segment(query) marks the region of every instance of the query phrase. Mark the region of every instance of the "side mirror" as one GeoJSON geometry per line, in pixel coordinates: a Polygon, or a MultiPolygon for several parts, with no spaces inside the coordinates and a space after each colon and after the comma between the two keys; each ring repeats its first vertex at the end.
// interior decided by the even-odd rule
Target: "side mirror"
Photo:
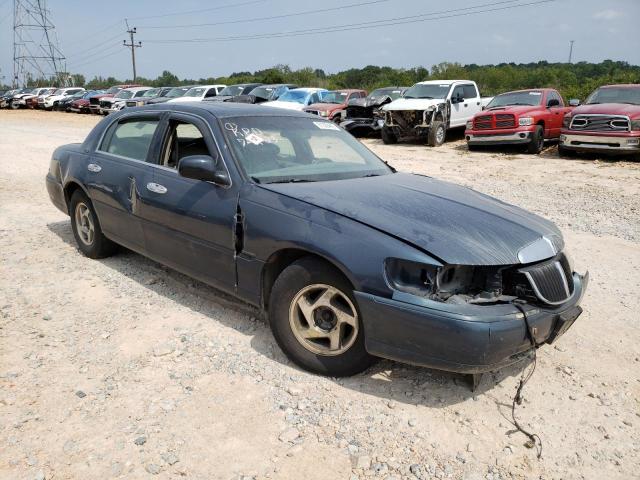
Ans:
{"type": "Polygon", "coordinates": [[[549,108],[557,107],[560,105],[560,101],[557,99],[553,98],[548,101],[547,106],[549,108]]]}
{"type": "Polygon", "coordinates": [[[483,105],[481,108],[482,111],[486,110],[487,107],[483,105]]]}
{"type": "Polygon", "coordinates": [[[570,99],[569,101],[569,105],[573,107],[576,107],[580,105],[581,103],[579,99],[570,99]]]}
{"type": "Polygon", "coordinates": [[[217,162],[211,156],[205,155],[195,155],[182,158],[178,164],[178,172],[182,177],[211,182],[217,185],[226,186],[230,185],[230,179],[226,171],[217,168],[217,162]]]}

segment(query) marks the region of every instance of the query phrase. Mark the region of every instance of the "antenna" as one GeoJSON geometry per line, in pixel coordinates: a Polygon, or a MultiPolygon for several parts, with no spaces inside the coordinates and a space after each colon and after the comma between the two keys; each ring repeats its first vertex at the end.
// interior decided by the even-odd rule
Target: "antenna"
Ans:
{"type": "Polygon", "coordinates": [[[572,62],[572,57],[573,47],[575,40],[570,40],[570,49],[568,63],[571,64],[572,62]]]}
{"type": "Polygon", "coordinates": [[[65,58],[61,53],[55,33],[55,27],[50,19],[50,12],[46,6],[46,0],[14,0],[13,17],[13,86],[25,85],[35,78],[43,78],[63,86],[68,84],[70,77],[63,69],[62,63],[65,58]]]}

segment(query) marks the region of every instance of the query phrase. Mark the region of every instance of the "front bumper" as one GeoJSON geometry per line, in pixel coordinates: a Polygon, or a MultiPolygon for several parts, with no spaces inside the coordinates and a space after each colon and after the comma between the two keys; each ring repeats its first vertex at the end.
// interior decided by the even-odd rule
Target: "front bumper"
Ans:
{"type": "Polygon", "coordinates": [[[368,132],[375,132],[381,130],[384,125],[384,120],[380,119],[368,118],[349,118],[341,122],[340,126],[349,132],[355,131],[368,132]]]}
{"type": "MultiPolygon", "coordinates": [[[[364,325],[366,350],[373,355],[417,365],[448,371],[473,374],[494,370],[516,362],[532,349],[522,312],[512,304],[505,304],[489,306],[471,305],[453,305],[422,299],[404,294],[396,295],[391,299],[355,292],[364,325]]],[[[569,327],[582,311],[579,305],[588,282],[588,272],[583,276],[574,273],[574,292],[568,301],[556,308],[545,308],[535,305],[523,304],[537,344],[552,342],[569,327]],[[563,330],[557,329],[562,324],[563,330]]]]}
{"type": "Polygon", "coordinates": [[[563,131],[560,136],[560,145],[565,148],[580,151],[606,151],[614,153],[617,152],[636,153],[640,153],[640,133],[637,131],[635,136],[629,135],[619,135],[615,136],[609,135],[594,135],[576,134],[563,131]]]}
{"type": "Polygon", "coordinates": [[[531,142],[532,131],[517,130],[505,132],[505,131],[490,132],[482,131],[484,132],[471,131],[467,130],[465,133],[465,137],[469,145],[512,145],[527,144],[531,142]]]}

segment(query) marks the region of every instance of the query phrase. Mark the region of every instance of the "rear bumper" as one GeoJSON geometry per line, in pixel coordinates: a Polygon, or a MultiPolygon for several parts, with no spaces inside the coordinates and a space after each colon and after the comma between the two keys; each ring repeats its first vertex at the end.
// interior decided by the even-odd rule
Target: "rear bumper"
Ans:
{"type": "Polygon", "coordinates": [[[521,144],[527,144],[531,142],[532,131],[521,130],[499,131],[488,132],[484,131],[473,131],[467,130],[465,133],[465,137],[469,145],[508,145],[512,144],[516,145],[521,144]]]}
{"type": "Polygon", "coordinates": [[[62,184],[54,177],[49,172],[46,176],[46,186],[50,199],[55,206],[64,213],[68,215],[68,211],[65,199],[64,190],[62,184]]]}
{"type": "MultiPolygon", "coordinates": [[[[451,305],[422,299],[422,305],[407,302],[405,298],[388,299],[360,292],[355,292],[364,324],[366,350],[373,355],[431,368],[462,373],[479,373],[497,369],[516,362],[532,349],[522,314],[513,304],[488,306],[466,305],[451,305]]],[[[583,311],[579,305],[588,282],[588,273],[583,276],[574,273],[575,288],[572,297],[564,304],[557,308],[549,309],[527,304],[523,304],[537,344],[552,342],[569,327],[583,311]],[[565,327],[559,330],[561,323],[565,327]]]]}
{"type": "Polygon", "coordinates": [[[560,145],[565,148],[580,151],[602,151],[628,153],[640,153],[640,134],[634,136],[630,135],[620,135],[616,136],[608,135],[594,135],[576,134],[563,131],[560,137],[560,145]]]}

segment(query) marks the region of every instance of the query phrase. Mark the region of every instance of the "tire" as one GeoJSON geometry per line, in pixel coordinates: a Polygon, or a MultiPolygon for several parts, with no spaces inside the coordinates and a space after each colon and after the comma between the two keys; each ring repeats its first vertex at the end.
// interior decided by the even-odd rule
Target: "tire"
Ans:
{"type": "Polygon", "coordinates": [[[468,150],[473,152],[481,150],[479,149],[481,148],[477,145],[472,145],[468,144],[468,150]]]}
{"type": "Polygon", "coordinates": [[[432,147],[436,147],[440,146],[444,143],[446,136],[446,128],[445,123],[439,120],[434,121],[429,129],[427,140],[427,144],[432,147]]]}
{"type": "Polygon", "coordinates": [[[300,367],[314,373],[335,377],[351,376],[364,371],[375,362],[376,358],[368,354],[365,349],[363,325],[351,285],[338,270],[324,262],[311,257],[305,257],[288,266],[275,281],[270,295],[268,312],[269,322],[276,341],[288,358],[300,367]],[[299,305],[308,305],[309,321],[299,305]],[[341,317],[348,318],[351,323],[341,322],[335,312],[339,312],[341,317]],[[335,342],[336,337],[341,340],[335,342]]]}
{"type": "Polygon", "coordinates": [[[10,108],[14,110],[18,110],[20,107],[21,106],[13,102],[10,104],[10,108]]]}
{"type": "Polygon", "coordinates": [[[541,153],[544,147],[544,130],[541,125],[537,125],[530,142],[527,146],[527,153],[532,154],[537,154],[541,153]]]}
{"type": "Polygon", "coordinates": [[[91,202],[83,191],[77,190],[71,197],[69,210],[74,237],[80,251],[86,256],[93,259],[98,259],[108,257],[114,254],[117,249],[117,245],[113,242],[105,237],[102,232],[98,218],[91,202]]]}
{"type": "Polygon", "coordinates": [[[391,129],[385,126],[381,129],[381,137],[384,144],[388,145],[393,144],[397,144],[398,140],[396,136],[391,129]]]}
{"type": "Polygon", "coordinates": [[[563,145],[558,145],[558,152],[559,156],[563,157],[574,158],[578,155],[576,153],[574,150],[568,149],[562,146],[563,145]]]}

